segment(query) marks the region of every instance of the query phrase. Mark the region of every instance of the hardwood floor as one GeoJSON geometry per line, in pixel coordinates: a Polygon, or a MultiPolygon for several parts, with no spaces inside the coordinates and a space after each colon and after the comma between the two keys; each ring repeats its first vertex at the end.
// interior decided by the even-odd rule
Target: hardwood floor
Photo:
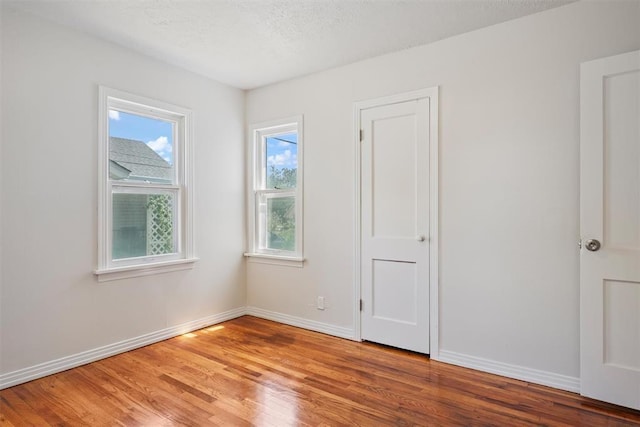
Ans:
{"type": "Polygon", "coordinates": [[[640,425],[640,413],[583,398],[574,394],[432,361],[421,355],[368,343],[358,343],[247,316],[54,375],[0,391],[0,424],[10,426],[45,425],[70,426],[157,426],[178,425],[201,426],[338,426],[419,425],[423,426],[478,425],[523,426],[529,425],[614,426],[640,425]]]}

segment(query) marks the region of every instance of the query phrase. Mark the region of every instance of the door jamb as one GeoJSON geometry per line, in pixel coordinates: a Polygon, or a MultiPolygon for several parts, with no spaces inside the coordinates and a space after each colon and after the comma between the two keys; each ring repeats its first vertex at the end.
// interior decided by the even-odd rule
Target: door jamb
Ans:
{"type": "Polygon", "coordinates": [[[439,286],[439,265],[438,261],[439,249],[439,224],[438,215],[439,211],[438,176],[439,157],[438,153],[439,137],[439,119],[438,115],[439,105],[439,86],[432,87],[354,103],[354,131],[353,138],[355,150],[355,183],[354,192],[355,196],[354,217],[354,297],[353,316],[355,336],[355,340],[362,341],[361,326],[362,314],[360,310],[361,288],[361,146],[360,138],[361,122],[361,111],[379,106],[427,98],[429,102],[429,212],[430,217],[428,242],[430,246],[429,251],[429,353],[430,359],[439,360],[439,298],[438,294],[439,286]]]}

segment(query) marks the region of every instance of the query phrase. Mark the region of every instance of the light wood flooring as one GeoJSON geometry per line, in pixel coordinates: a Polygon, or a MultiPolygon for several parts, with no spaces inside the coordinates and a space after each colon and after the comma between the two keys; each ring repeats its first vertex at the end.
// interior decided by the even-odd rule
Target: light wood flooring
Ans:
{"type": "Polygon", "coordinates": [[[640,425],[640,412],[626,409],[583,398],[575,394],[432,361],[425,356],[369,343],[357,343],[248,316],[227,322],[47,377],[0,391],[0,424],[10,426],[174,426],[388,426],[541,426],[621,426],[640,425]]]}

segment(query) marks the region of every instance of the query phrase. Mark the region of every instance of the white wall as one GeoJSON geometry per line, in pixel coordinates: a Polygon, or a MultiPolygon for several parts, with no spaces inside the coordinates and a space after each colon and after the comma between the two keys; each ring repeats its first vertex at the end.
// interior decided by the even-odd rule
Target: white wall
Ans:
{"type": "Polygon", "coordinates": [[[246,117],[249,124],[304,113],[305,137],[305,255],[309,260],[303,269],[247,263],[247,304],[273,316],[287,316],[353,330],[353,217],[354,197],[353,102],[433,86],[440,85],[440,347],[443,351],[575,378],[579,376],[579,261],[577,244],[579,237],[579,62],[640,48],[640,2],[580,2],[417,48],[407,50],[248,92],[246,117]],[[316,296],[325,296],[327,309],[321,312],[312,307],[316,296]]]}
{"type": "MultiPolygon", "coordinates": [[[[3,201],[2,192],[2,173],[3,133],[3,128],[2,101],[3,97],[2,78],[3,48],[3,37],[1,29],[3,10],[2,6],[0,4],[0,348],[2,347],[3,343],[1,331],[2,311],[3,288],[2,283],[3,274],[2,271],[2,265],[3,261],[2,256],[4,243],[2,221],[2,214],[3,210],[2,205],[3,201]]],[[[0,368],[2,365],[2,353],[0,350],[0,368]]]]}
{"type": "Polygon", "coordinates": [[[0,333],[2,341],[0,374],[13,371],[243,307],[246,302],[243,252],[244,214],[243,148],[244,92],[42,20],[4,8],[1,25],[3,62],[1,71],[3,139],[2,176],[2,291],[0,333]],[[190,270],[99,284],[92,273],[97,263],[97,101],[99,84],[187,107],[194,111],[196,254],[201,260],[190,270]]]}

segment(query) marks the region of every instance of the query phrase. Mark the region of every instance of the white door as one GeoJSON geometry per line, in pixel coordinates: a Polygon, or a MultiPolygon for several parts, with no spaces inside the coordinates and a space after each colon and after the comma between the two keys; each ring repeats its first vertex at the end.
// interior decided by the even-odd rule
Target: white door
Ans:
{"type": "Polygon", "coordinates": [[[581,67],[581,233],[582,245],[580,263],[581,393],[586,396],[640,410],[640,51],[583,63],[581,67]]]}
{"type": "Polygon", "coordinates": [[[423,353],[429,353],[429,123],[429,97],[369,107],[360,111],[361,139],[361,292],[362,299],[361,330],[362,339],[423,353]]]}

